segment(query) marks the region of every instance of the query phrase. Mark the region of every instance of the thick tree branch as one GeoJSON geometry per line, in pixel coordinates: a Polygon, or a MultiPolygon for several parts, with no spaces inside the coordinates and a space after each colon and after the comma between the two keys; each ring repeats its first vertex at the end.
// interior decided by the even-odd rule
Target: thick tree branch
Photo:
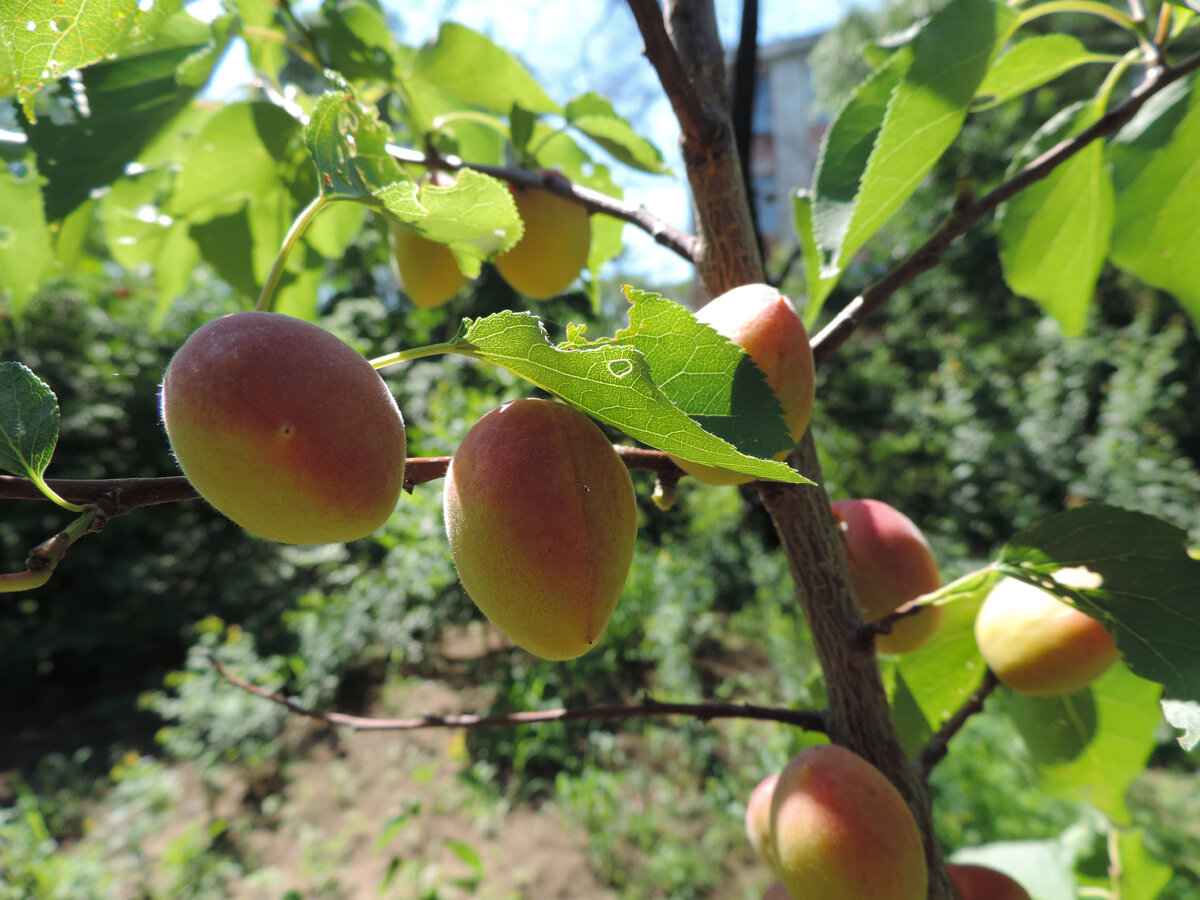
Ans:
{"type": "Polygon", "coordinates": [[[463,169],[471,169],[500,179],[513,184],[544,189],[578,203],[592,212],[605,214],[634,225],[647,233],[659,244],[674,252],[686,261],[695,263],[699,256],[698,239],[672,226],[655,216],[643,205],[635,206],[574,183],[558,175],[551,176],[516,168],[469,163],[455,156],[424,152],[389,143],[386,147],[389,154],[398,161],[419,165],[434,171],[454,172],[463,169]]]}
{"type": "Polygon", "coordinates": [[[825,732],[824,714],[819,711],[800,710],[744,704],[712,703],[675,703],[661,702],[648,697],[636,704],[569,709],[565,708],[520,712],[488,717],[471,714],[431,715],[398,719],[366,717],[313,710],[296,703],[280,692],[271,692],[235,676],[211,652],[207,654],[212,665],[226,681],[240,689],[283,706],[292,712],[327,724],[359,731],[389,731],[443,728],[481,729],[542,723],[587,720],[623,720],[648,717],[687,716],[705,722],[717,719],[737,718],[780,722],[814,732],[825,732]]]}
{"type": "Polygon", "coordinates": [[[1171,84],[1200,68],[1200,53],[1175,66],[1155,67],[1148,71],[1145,80],[1120,103],[1080,134],[1059,144],[1032,161],[1013,176],[980,198],[964,198],[957,204],[944,224],[910,255],[845,307],[812,341],[814,356],[818,365],[828,360],[871,314],[875,312],[899,289],[938,264],[941,257],[951,244],[977,222],[1026,188],[1049,175],[1052,171],[1096,140],[1113,133],[1129,122],[1148,100],[1171,84]]]}

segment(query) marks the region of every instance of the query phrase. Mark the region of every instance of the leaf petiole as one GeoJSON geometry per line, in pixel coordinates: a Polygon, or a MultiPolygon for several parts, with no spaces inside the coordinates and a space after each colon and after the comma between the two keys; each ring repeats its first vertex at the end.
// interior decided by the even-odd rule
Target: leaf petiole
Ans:
{"type": "Polygon", "coordinates": [[[316,217],[332,200],[322,192],[307,206],[302,210],[292,224],[283,240],[279,251],[265,280],[255,308],[259,311],[270,311],[276,290],[285,270],[288,257],[296,242],[316,217]]]}

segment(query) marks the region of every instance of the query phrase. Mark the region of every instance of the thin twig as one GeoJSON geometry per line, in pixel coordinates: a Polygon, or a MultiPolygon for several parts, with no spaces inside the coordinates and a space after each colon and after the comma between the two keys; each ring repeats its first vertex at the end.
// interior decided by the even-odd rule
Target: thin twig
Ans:
{"type": "Polygon", "coordinates": [[[634,206],[602,193],[574,183],[558,174],[548,175],[516,168],[495,166],[467,162],[456,156],[427,152],[388,143],[385,148],[391,156],[401,162],[415,164],[431,170],[452,172],[467,168],[492,176],[516,185],[543,189],[578,203],[592,212],[602,213],[632,224],[649,234],[656,242],[677,254],[686,261],[695,263],[699,255],[699,242],[695,237],[670,225],[654,215],[643,205],[634,206]]]}
{"type": "Polygon", "coordinates": [[[948,752],[948,744],[952,737],[960,731],[970,717],[982,711],[986,699],[999,685],[999,680],[989,667],[986,672],[982,683],[977,689],[927,743],[914,759],[913,763],[921,777],[927,777],[934,767],[944,759],[948,752]]]}
{"type": "Polygon", "coordinates": [[[732,718],[774,721],[792,725],[808,731],[824,733],[825,724],[823,712],[727,703],[664,703],[648,697],[636,704],[569,709],[562,708],[521,712],[495,716],[482,716],[471,714],[431,715],[399,719],[366,717],[313,710],[296,703],[281,693],[268,691],[234,675],[226,669],[213,653],[207,652],[210,662],[223,679],[240,689],[284,707],[294,713],[331,725],[358,731],[395,731],[434,728],[454,728],[475,729],[519,726],[538,723],[589,720],[612,720],[679,715],[688,716],[705,722],[716,719],[732,718]]]}
{"type": "Polygon", "coordinates": [[[1129,121],[1148,100],[1171,84],[1200,68],[1200,54],[1196,54],[1177,66],[1151,70],[1146,79],[1119,104],[1078,135],[1057,145],[1027,165],[1016,174],[982,197],[957,205],[943,225],[915,251],[845,307],[812,341],[814,357],[818,365],[828,361],[868,317],[879,309],[899,289],[921,274],[935,267],[950,244],[965,233],[975,223],[1029,186],[1046,177],[1057,167],[1098,139],[1113,133],[1129,121]]]}

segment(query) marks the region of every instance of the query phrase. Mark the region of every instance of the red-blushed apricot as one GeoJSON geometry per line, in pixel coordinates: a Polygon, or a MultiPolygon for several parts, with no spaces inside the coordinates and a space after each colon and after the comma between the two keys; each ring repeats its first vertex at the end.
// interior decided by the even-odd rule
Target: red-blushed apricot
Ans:
{"type": "MultiPolygon", "coordinates": [[[[1055,595],[1015,579],[1005,578],[996,585],[982,604],[975,621],[975,636],[982,655],[1001,683],[1020,693],[1038,696],[1055,696],[1081,690],[1105,672],[1121,655],[1111,633],[1096,619],[1058,599],[1055,595]]],[[[1083,568],[1065,568],[1053,573],[1053,578],[1063,585],[1079,588],[1094,588],[1100,585],[1100,575],[1083,568]]]]}
{"type": "Polygon", "coordinates": [[[409,228],[394,222],[389,222],[389,241],[398,278],[406,292],[416,306],[422,308],[436,308],[449,302],[469,281],[459,268],[455,258],[446,245],[427,239],[409,228]]]}
{"type": "Polygon", "coordinates": [[[627,468],[597,425],[584,414],[560,402],[525,398],[505,405],[483,416],[466,434],[450,464],[444,484],[444,516],[452,553],[465,589],[486,617],[518,645],[540,657],[559,661],[584,654],[604,632],[621,593],[632,561],[637,529],[636,500],[627,468]]]}
{"type": "MultiPolygon", "coordinates": [[[[775,288],[764,284],[752,284],[738,287],[715,298],[696,312],[697,320],[709,325],[741,349],[764,374],[779,403],[789,435],[798,444],[810,422],[814,400],[815,367],[808,334],[791,301],[775,288]]],[[[742,484],[752,481],[754,477],[724,469],[711,467],[672,457],[683,470],[705,484],[719,485],[742,484]]],[[[777,460],[783,460],[794,447],[775,455],[777,460]]]]}
{"type": "Polygon", "coordinates": [[[771,884],[764,893],[762,900],[792,900],[791,896],[784,885],[782,881],[776,881],[771,884]]]}
{"type": "MultiPolygon", "coordinates": [[[[865,621],[874,622],[895,611],[920,595],[937,590],[942,583],[937,563],[924,536],[909,518],[888,504],[871,499],[845,499],[832,502],[831,511],[841,530],[856,600],[865,621]]],[[[876,637],[876,649],[888,653],[906,653],[917,649],[928,641],[940,626],[944,613],[940,607],[928,607],[913,615],[896,621],[890,634],[876,637]]]]}
{"type": "Polygon", "coordinates": [[[493,263],[510,286],[533,299],[546,299],[562,293],[578,276],[587,263],[591,237],[589,213],[583,206],[542,188],[510,184],[517,208],[524,225],[523,235],[511,249],[493,258],[493,263]]]}
{"type": "Polygon", "coordinates": [[[958,892],[959,900],[1031,900],[1029,893],[1017,882],[1009,876],[996,870],[978,865],[950,863],[948,867],[951,880],[958,892]]]}
{"type": "Polygon", "coordinates": [[[779,777],[771,800],[770,829],[780,879],[792,897],[827,900],[926,900],[928,878],[922,841],[916,822],[899,792],[875,767],[850,750],[836,745],[820,745],[803,751],[789,762],[779,777]]]}
{"type": "Polygon", "coordinates": [[[406,446],[405,427],[395,400],[380,376],[360,353],[317,325],[278,313],[242,312],[213,320],[195,331],[173,357],[166,370],[161,395],[162,418],[173,452],[185,476],[208,502],[251,533],[279,542],[304,544],[348,541],[366,536],[380,527],[393,511],[403,485],[406,446]]]}
{"type": "Polygon", "coordinates": [[[770,838],[770,819],[771,799],[778,777],[776,772],[764,778],[753,790],[748,801],[745,818],[745,829],[750,842],[762,860],[775,871],[777,865],[773,858],[773,850],[770,838]]]}

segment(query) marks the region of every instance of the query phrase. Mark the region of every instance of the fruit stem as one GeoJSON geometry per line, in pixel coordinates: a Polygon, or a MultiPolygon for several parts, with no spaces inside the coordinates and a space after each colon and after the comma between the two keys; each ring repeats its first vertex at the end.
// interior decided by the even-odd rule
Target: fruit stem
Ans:
{"type": "Polygon", "coordinates": [[[288,257],[294,245],[320,211],[333,201],[324,194],[319,194],[311,203],[302,210],[292,224],[283,240],[279,251],[266,278],[255,307],[257,311],[266,312],[270,311],[276,290],[284,272],[288,257]]]}

